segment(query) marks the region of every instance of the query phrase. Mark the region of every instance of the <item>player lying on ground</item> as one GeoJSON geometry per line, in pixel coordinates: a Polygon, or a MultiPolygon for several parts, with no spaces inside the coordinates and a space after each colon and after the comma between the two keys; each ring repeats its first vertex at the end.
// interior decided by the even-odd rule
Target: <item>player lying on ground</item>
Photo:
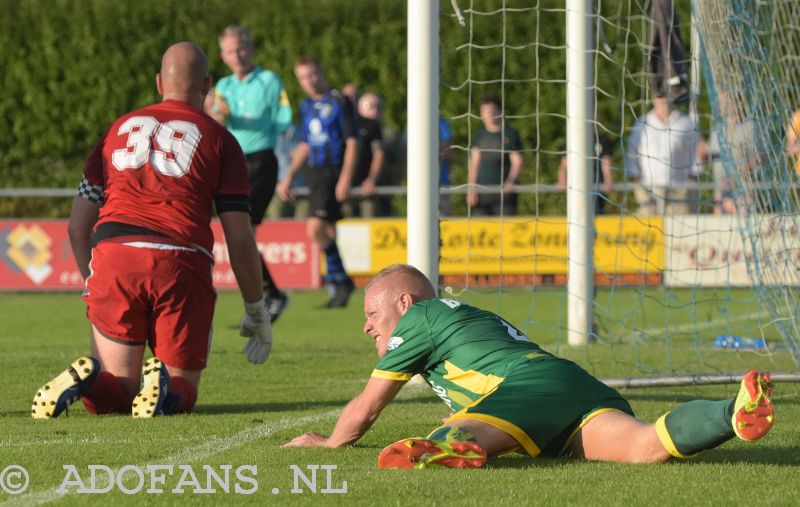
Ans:
{"type": "Polygon", "coordinates": [[[33,419],[55,418],[80,396],[89,413],[128,413],[141,418],[190,411],[195,403],[200,378],[207,361],[216,296],[211,277],[213,237],[209,223],[215,206],[224,232],[232,266],[245,303],[246,314],[241,322],[240,335],[250,337],[244,351],[249,362],[264,363],[270,351],[272,339],[269,316],[264,302],[259,257],[250,225],[247,170],[241,149],[230,132],[202,112],[202,103],[210,88],[207,57],[195,44],[183,42],[172,45],[164,54],[156,85],[164,101],[124,115],[111,125],[88,158],[70,216],[69,234],[76,263],[86,282],[83,294],[92,328],[91,355],[79,358],[35,394],[31,411],[33,419]],[[146,344],[155,356],[141,365],[146,344]]]}
{"type": "Polygon", "coordinates": [[[629,403],[619,394],[570,361],[549,354],[500,317],[455,300],[437,299],[432,285],[422,273],[409,265],[393,265],[379,272],[366,287],[364,332],[373,337],[380,359],[364,390],[346,406],[329,438],[313,431],[295,438],[284,446],[339,447],[356,442],[376,420],[380,413],[414,374],[422,374],[435,392],[455,413],[426,437],[401,440],[385,448],[378,457],[379,468],[421,468],[434,465],[461,468],[483,467],[487,457],[519,449],[532,456],[571,456],[594,460],[639,463],[663,462],[673,457],[686,458],[736,437],[746,440],[757,440],[769,432],[774,421],[769,375],[752,371],[743,378],[738,398],[719,401],[695,400],[678,406],[650,425],[635,418],[629,403]]]}

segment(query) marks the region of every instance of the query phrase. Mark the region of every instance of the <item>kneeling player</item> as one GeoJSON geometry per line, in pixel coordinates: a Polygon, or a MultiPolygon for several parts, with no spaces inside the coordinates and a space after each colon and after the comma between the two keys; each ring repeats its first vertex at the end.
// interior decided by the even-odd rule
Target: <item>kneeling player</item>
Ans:
{"type": "Polygon", "coordinates": [[[245,303],[246,312],[239,333],[249,338],[244,352],[249,361],[262,364],[271,350],[271,328],[262,290],[259,256],[250,226],[246,162],[237,142],[226,129],[201,112],[203,101],[211,86],[206,55],[195,44],[183,42],[172,45],[164,54],[156,83],[164,101],[124,115],[112,124],[88,158],[70,217],[69,231],[74,257],[86,282],[84,295],[92,328],[91,355],[79,358],[36,392],[31,411],[33,419],[55,418],[80,397],[91,413],[127,413],[143,418],[188,411],[194,406],[202,370],[206,367],[216,295],[212,284],[213,242],[210,220],[215,206],[225,235],[231,263],[245,303]],[[155,356],[142,363],[145,346],[149,346],[155,356]]]}

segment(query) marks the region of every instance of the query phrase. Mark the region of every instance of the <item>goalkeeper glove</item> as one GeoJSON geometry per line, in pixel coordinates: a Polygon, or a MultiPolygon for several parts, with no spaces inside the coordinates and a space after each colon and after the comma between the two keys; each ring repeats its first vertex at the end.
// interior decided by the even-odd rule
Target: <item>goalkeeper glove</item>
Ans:
{"type": "Polygon", "coordinates": [[[266,308],[264,298],[255,303],[249,303],[245,302],[245,314],[241,320],[240,325],[240,335],[249,338],[243,350],[245,356],[249,362],[256,364],[261,364],[265,362],[270,353],[272,345],[272,336],[270,318],[266,308]]]}

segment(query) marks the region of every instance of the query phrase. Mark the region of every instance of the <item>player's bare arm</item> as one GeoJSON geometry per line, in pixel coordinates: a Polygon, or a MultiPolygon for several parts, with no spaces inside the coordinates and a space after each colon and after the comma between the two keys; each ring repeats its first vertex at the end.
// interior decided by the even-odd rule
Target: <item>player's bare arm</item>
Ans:
{"type": "Polygon", "coordinates": [[[347,405],[340,416],[330,437],[314,432],[310,432],[299,436],[287,443],[282,447],[331,447],[336,448],[351,444],[355,442],[364,435],[378,417],[383,409],[397,394],[406,382],[371,377],[364,390],[347,405]]]}
{"type": "Polygon", "coordinates": [[[248,361],[255,364],[264,363],[271,352],[272,336],[270,321],[264,302],[260,261],[250,222],[249,213],[237,211],[220,213],[220,219],[228,248],[231,265],[244,300],[245,314],[240,324],[240,335],[249,338],[243,351],[248,361]]]}
{"type": "Polygon", "coordinates": [[[361,186],[363,196],[370,196],[375,193],[376,185],[382,169],[385,157],[385,152],[380,141],[376,141],[372,143],[372,151],[373,157],[367,178],[364,181],[361,186]]]}
{"type": "Polygon", "coordinates": [[[351,137],[346,140],[341,173],[335,189],[336,197],[339,202],[343,202],[348,198],[355,164],[357,145],[357,138],[351,137]]]}
{"type": "Polygon", "coordinates": [[[480,160],[480,150],[476,148],[472,148],[470,155],[470,158],[468,172],[468,183],[470,187],[467,194],[467,204],[471,207],[477,205],[479,201],[478,195],[474,186],[477,182],[477,177],[480,160]]]}
{"type": "Polygon", "coordinates": [[[73,253],[79,270],[85,280],[90,274],[89,267],[89,263],[91,259],[91,247],[90,245],[92,230],[98,219],[100,206],[98,204],[80,196],[76,196],[73,201],[72,208],[68,225],[68,232],[73,253]]]}
{"type": "Polygon", "coordinates": [[[613,190],[613,182],[614,184],[612,169],[612,160],[610,156],[606,155],[602,157],[601,162],[602,186],[603,192],[608,193],[613,190]]]}
{"type": "Polygon", "coordinates": [[[504,191],[508,192],[512,190],[520,175],[523,163],[523,157],[521,152],[517,151],[514,151],[509,154],[511,165],[508,175],[504,184],[504,191]]]}

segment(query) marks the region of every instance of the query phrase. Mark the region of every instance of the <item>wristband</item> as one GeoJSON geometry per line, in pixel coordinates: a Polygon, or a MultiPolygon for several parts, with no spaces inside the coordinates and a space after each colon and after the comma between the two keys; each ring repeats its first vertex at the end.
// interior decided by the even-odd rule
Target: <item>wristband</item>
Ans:
{"type": "Polygon", "coordinates": [[[252,303],[244,302],[245,312],[248,315],[252,317],[259,317],[266,313],[265,301],[265,297],[263,295],[262,298],[256,302],[252,303]]]}

